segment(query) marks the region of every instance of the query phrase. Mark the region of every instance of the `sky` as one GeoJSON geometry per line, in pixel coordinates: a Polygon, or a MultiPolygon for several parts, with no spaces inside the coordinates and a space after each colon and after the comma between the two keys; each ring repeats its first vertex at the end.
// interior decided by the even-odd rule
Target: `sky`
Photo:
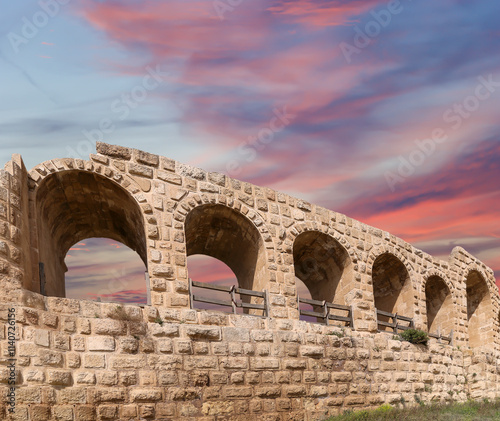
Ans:
{"type": "MultiPolygon", "coordinates": [[[[21,153],[28,169],[45,160],[60,157],[88,158],[98,140],[133,147],[294,195],[390,232],[433,255],[446,260],[453,247],[460,245],[492,267],[500,282],[499,180],[500,176],[500,57],[498,50],[500,34],[499,1],[429,0],[416,1],[214,0],[123,0],[57,0],[10,2],[3,0],[0,18],[0,161],[7,162],[12,153],[21,153]]],[[[87,254],[99,259],[124,250],[110,248],[106,241],[97,241],[87,254]]],[[[218,272],[199,260],[190,271],[203,281],[218,272]]],[[[119,257],[107,260],[110,273],[118,267],[119,257]]],[[[138,291],[143,278],[120,291],[138,291]]],[[[80,279],[81,293],[88,292],[80,279]]]]}
{"type": "Polygon", "coordinates": [[[121,243],[110,239],[102,238],[90,238],[71,247],[65,259],[68,270],[66,274],[66,297],[78,299],[95,300],[99,299],[104,302],[113,302],[146,304],[145,267],[139,256],[133,251],[121,243]]]}

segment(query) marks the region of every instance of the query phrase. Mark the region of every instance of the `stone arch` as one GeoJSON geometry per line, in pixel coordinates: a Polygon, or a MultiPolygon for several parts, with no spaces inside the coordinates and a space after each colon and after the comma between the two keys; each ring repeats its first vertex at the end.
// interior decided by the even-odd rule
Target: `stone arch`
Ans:
{"type": "Polygon", "coordinates": [[[246,289],[263,290],[267,288],[268,276],[266,276],[269,249],[273,249],[272,238],[264,224],[262,217],[256,212],[247,208],[240,203],[233,200],[225,200],[225,196],[201,195],[196,194],[186,198],[178,204],[174,216],[176,220],[182,222],[186,247],[186,256],[197,254],[204,254],[216,258],[229,266],[236,276],[239,286],[246,289]]]}
{"type": "MultiPolygon", "coordinates": [[[[33,272],[39,274],[39,262],[44,264],[46,295],[64,296],[64,274],[66,270],[64,258],[70,246],[88,237],[107,237],[121,242],[138,253],[145,265],[148,266],[147,249],[147,238],[157,238],[159,234],[156,219],[138,184],[127,176],[97,163],[75,159],[63,159],[43,162],[30,171],[30,218],[34,227],[31,237],[33,272]]],[[[32,290],[39,291],[39,286],[35,286],[32,290]]]]}
{"type": "Polygon", "coordinates": [[[496,300],[500,299],[499,290],[496,284],[496,280],[494,276],[494,271],[489,272],[485,271],[483,267],[476,262],[468,263],[466,271],[462,271],[461,275],[462,279],[466,280],[468,275],[473,271],[478,273],[483,279],[488,289],[492,302],[496,302],[496,300]]]}
{"type": "Polygon", "coordinates": [[[467,335],[470,348],[484,346],[491,346],[494,342],[494,316],[492,295],[485,274],[478,268],[470,268],[465,277],[467,312],[467,335]]]}
{"type": "MultiPolygon", "coordinates": [[[[196,207],[206,204],[219,204],[230,208],[240,213],[252,222],[252,223],[260,233],[266,247],[269,263],[274,261],[275,246],[272,235],[266,225],[265,220],[257,211],[247,206],[239,200],[235,200],[233,197],[220,194],[201,193],[190,193],[179,201],[175,206],[173,216],[174,220],[184,223],[187,214],[196,207]]],[[[177,229],[184,229],[179,227],[177,229]]]]}
{"type": "MultiPolygon", "coordinates": [[[[344,235],[342,235],[338,232],[332,228],[328,227],[327,225],[323,225],[314,221],[307,221],[309,222],[296,223],[292,225],[289,229],[288,234],[292,246],[297,236],[304,232],[309,231],[315,231],[324,233],[331,237],[341,244],[344,248],[348,254],[353,264],[356,265],[358,262],[359,258],[354,248],[344,235]]],[[[290,252],[292,251],[292,247],[290,247],[290,252]]]]}
{"type": "Polygon", "coordinates": [[[344,305],[347,304],[346,296],[353,288],[355,265],[357,261],[357,256],[346,239],[326,226],[322,227],[313,222],[295,225],[290,232],[292,243],[291,251],[293,259],[294,271],[295,276],[301,280],[308,289],[313,299],[321,301],[326,301],[344,305]]]}
{"type": "Polygon", "coordinates": [[[452,286],[443,273],[436,270],[427,271],[422,287],[422,293],[425,298],[426,309],[425,310],[427,331],[430,333],[440,333],[444,335],[449,335],[450,331],[455,328],[457,319],[456,314],[455,298],[452,286]]]}
{"type": "Polygon", "coordinates": [[[373,248],[370,252],[367,259],[367,274],[372,276],[373,265],[376,259],[380,256],[384,254],[389,254],[393,256],[399,260],[405,267],[412,281],[414,277],[412,275],[414,272],[414,268],[409,262],[407,258],[396,248],[391,246],[385,245],[380,245],[373,248]]]}
{"type": "Polygon", "coordinates": [[[375,307],[380,310],[398,314],[408,317],[413,317],[415,313],[415,303],[414,294],[415,290],[414,279],[414,269],[403,254],[399,252],[396,248],[389,246],[378,246],[371,250],[367,260],[367,274],[371,276],[374,300],[375,307]]]}
{"type": "Polygon", "coordinates": [[[450,291],[455,304],[457,302],[457,298],[456,288],[445,273],[440,270],[435,268],[431,268],[423,271],[423,277],[419,287],[421,294],[424,295],[425,293],[425,288],[427,279],[433,276],[436,276],[442,279],[446,286],[450,291]]]}

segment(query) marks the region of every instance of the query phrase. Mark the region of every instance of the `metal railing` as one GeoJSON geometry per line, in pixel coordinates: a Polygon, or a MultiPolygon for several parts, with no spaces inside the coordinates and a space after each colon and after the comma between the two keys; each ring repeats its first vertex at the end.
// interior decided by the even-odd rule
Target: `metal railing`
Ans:
{"type": "Polygon", "coordinates": [[[237,314],[237,308],[241,308],[245,310],[262,310],[263,314],[262,317],[269,317],[269,311],[267,291],[260,292],[241,288],[233,286],[230,287],[194,281],[189,278],[189,291],[191,307],[192,309],[195,302],[206,303],[226,307],[231,307],[234,314],[237,314]],[[224,300],[206,297],[199,295],[195,295],[193,289],[198,288],[221,292],[225,292],[229,294],[231,300],[224,300]],[[263,304],[250,303],[241,301],[241,296],[262,298],[263,304]],[[240,301],[237,300],[236,295],[237,293],[240,297],[240,301]]]}
{"type": "Polygon", "coordinates": [[[411,318],[399,315],[396,313],[391,313],[380,310],[377,309],[377,321],[378,327],[377,325],[379,331],[387,331],[384,329],[379,328],[382,327],[387,327],[392,328],[394,333],[398,335],[398,330],[403,331],[410,329],[414,329],[414,323],[413,318],[411,318]],[[386,317],[388,318],[392,318],[392,323],[380,320],[380,316],[386,317]],[[402,321],[408,324],[406,325],[402,325],[398,323],[402,321]]]}
{"type": "Polygon", "coordinates": [[[306,316],[315,317],[318,319],[322,319],[324,324],[330,325],[330,321],[340,321],[345,323],[347,327],[354,328],[354,322],[353,317],[352,310],[351,306],[347,306],[343,305],[335,304],[324,301],[315,300],[298,297],[299,312],[301,316],[306,316]],[[304,310],[300,309],[300,303],[310,305],[316,308],[321,307],[323,311],[314,311],[304,310]],[[347,316],[341,316],[331,313],[331,310],[339,310],[347,312],[347,316]]]}

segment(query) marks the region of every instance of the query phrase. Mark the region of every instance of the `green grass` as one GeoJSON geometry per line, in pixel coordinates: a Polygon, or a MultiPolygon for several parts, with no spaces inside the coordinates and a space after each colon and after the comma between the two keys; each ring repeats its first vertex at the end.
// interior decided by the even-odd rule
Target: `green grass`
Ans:
{"type": "Polygon", "coordinates": [[[465,403],[441,404],[434,404],[415,406],[404,408],[395,408],[386,404],[374,410],[347,411],[342,415],[328,418],[326,421],[421,421],[425,420],[440,421],[469,421],[500,420],[500,400],[489,402],[486,400],[482,402],[469,401],[465,403]]]}

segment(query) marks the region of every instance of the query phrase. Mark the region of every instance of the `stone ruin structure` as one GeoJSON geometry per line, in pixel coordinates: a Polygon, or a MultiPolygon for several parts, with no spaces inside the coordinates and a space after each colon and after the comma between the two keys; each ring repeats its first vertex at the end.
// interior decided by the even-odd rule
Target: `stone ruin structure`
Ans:
{"type": "Polygon", "coordinates": [[[0,173],[0,317],[1,321],[0,419],[77,421],[106,420],[320,420],[348,409],[392,404],[500,397],[499,366],[499,296],[492,269],[458,246],[446,261],[436,259],[389,233],[294,197],[130,148],[97,143],[97,152],[88,159],[53,159],[27,171],[20,156],[16,154],[0,173]],[[149,302],[146,306],[105,303],[65,298],[65,255],[72,245],[89,237],[107,237],[121,242],[137,252],[147,267],[149,302]],[[187,257],[194,254],[213,256],[230,266],[238,280],[238,288],[227,291],[233,305],[245,308],[245,315],[193,309],[193,302],[202,290],[188,279],[187,257]],[[397,340],[393,333],[412,325],[433,335],[427,346],[397,340]],[[296,285],[296,276],[310,289],[313,311],[300,311],[296,285]],[[301,320],[301,313],[316,316],[315,320],[301,320]]]}

